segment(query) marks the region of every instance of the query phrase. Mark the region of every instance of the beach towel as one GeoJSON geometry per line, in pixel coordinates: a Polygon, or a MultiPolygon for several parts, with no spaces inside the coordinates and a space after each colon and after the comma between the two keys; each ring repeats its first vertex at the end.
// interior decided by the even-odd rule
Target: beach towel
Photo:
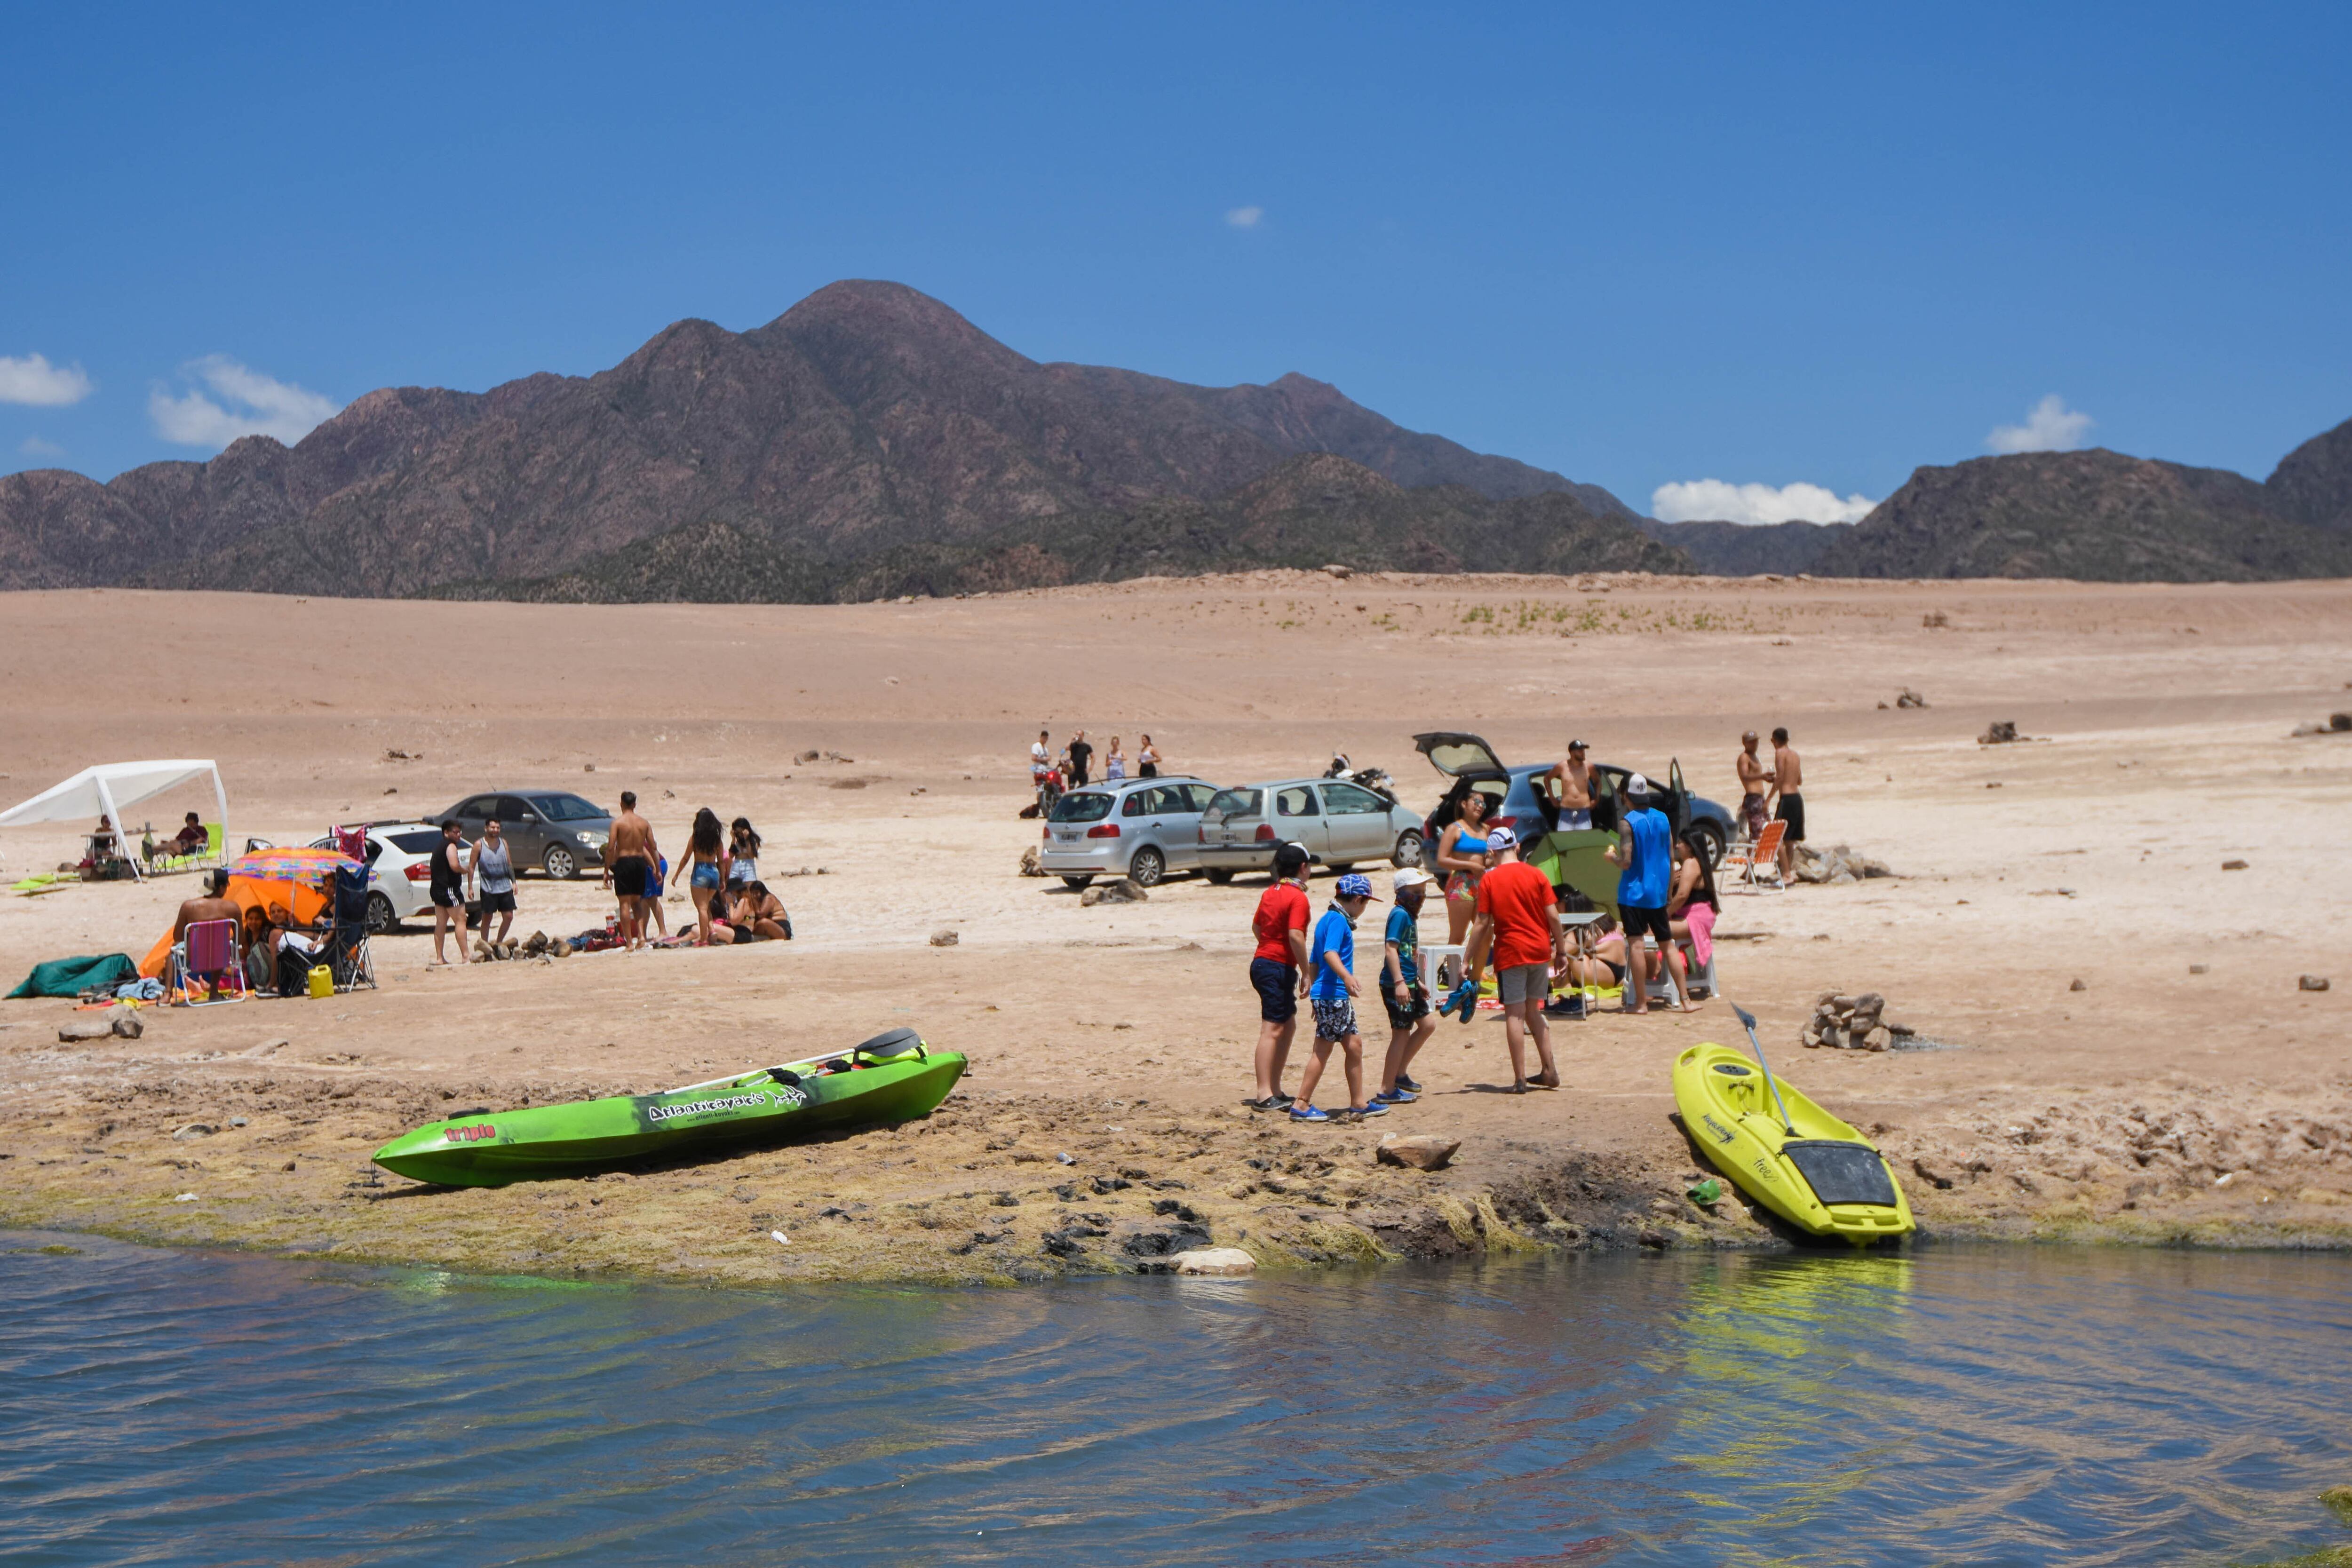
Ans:
{"type": "Polygon", "coordinates": [[[139,977],[137,968],[128,956],[121,953],[102,956],[84,956],[39,963],[5,999],[79,997],[84,989],[96,986],[114,987],[139,977]]]}

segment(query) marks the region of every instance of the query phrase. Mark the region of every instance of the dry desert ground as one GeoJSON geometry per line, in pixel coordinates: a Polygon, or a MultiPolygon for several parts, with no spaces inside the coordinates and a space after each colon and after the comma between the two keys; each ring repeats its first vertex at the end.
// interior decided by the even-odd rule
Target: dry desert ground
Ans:
{"type": "MultiPolygon", "coordinates": [[[[2352,1238],[2350,736],[2290,736],[2352,703],[2352,593],[2343,582],[2191,586],[1261,574],[860,606],[531,606],[91,591],[0,595],[0,796],[22,800],[95,760],[214,757],[231,789],[231,835],[306,842],[332,822],[438,810],[476,789],[548,784],[610,800],[633,787],[673,847],[698,805],[753,819],[798,935],[790,944],[430,969],[420,929],[379,941],[379,992],[149,1013],[140,1040],[61,1044],[67,1001],[0,1004],[0,1222],[489,1270],[613,1271],[746,1281],[863,1276],[1003,1280],[1116,1264],[1137,1236],[1204,1233],[1274,1261],[1549,1245],[1767,1243],[1772,1235],[1738,1204],[1690,1205],[1693,1153],[1669,1117],[1668,1062],[1688,1042],[1740,1038],[1727,1009],[1557,1024],[1563,1091],[1510,1097],[1499,1022],[1443,1023],[1419,1073],[1433,1092],[1377,1123],[1300,1129],[1244,1110],[1256,1018],[1245,975],[1258,880],[1171,879],[1142,904],[1085,906],[1057,881],[1022,878],[1026,746],[1039,729],[1155,737],[1171,768],[1229,784],[1318,770],[1335,747],[1392,769],[1415,808],[1438,793],[1412,733],[1471,728],[1512,761],[1556,757],[1573,732],[1601,759],[1659,771],[1676,758],[1699,792],[1730,800],[1738,732],[1788,725],[1805,760],[1812,839],[1883,859],[1898,877],[1725,899],[1719,974],[1790,1080],[1877,1136],[1904,1172],[1926,1231],[2334,1246],[2352,1238]],[[801,1055],[909,1022],[974,1064],[960,1094],[927,1124],[590,1181],[446,1192],[373,1172],[372,1148],[446,1108],[661,1087],[801,1055]],[[1800,1049],[1799,1029],[1827,990],[1872,990],[1939,1049],[1876,1053],[1800,1049]],[[1453,1167],[1429,1175],[1373,1162],[1388,1131],[1459,1137],[1453,1167]],[[1980,747],[1993,719],[2034,739],[1980,747]]],[[[0,974],[69,954],[146,951],[191,885],[181,877],[0,899],[0,974]]],[[[524,882],[519,934],[600,925],[609,903],[594,883],[524,882]]],[[[79,853],[72,831],[0,830],[9,878],[79,853]]],[[[174,822],[194,793],[134,813],[174,822]]]]}

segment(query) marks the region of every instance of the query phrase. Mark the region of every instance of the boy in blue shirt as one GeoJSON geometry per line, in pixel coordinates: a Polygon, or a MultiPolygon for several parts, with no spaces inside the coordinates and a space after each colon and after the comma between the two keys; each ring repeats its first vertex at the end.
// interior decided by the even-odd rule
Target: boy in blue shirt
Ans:
{"type": "Polygon", "coordinates": [[[1316,1037],[1290,1115],[1298,1122],[1328,1122],[1333,1118],[1312,1105],[1312,1095],[1335,1042],[1343,1049],[1343,1068],[1349,1097],[1349,1111],[1358,1116],[1386,1113],[1386,1104],[1365,1102],[1362,1087],[1361,1041],[1352,1001],[1360,992],[1352,973],[1354,959],[1354,922],[1374,898],[1369,878],[1351,873],[1337,880],[1333,904],[1317,923],[1309,940],[1309,965],[1312,979],[1307,992],[1316,1024],[1316,1037]]]}
{"type": "Polygon", "coordinates": [[[1397,870],[1393,881],[1395,902],[1385,926],[1381,980],[1382,995],[1391,1030],[1380,1091],[1372,1102],[1391,1105],[1415,1102],[1421,1086],[1407,1074],[1408,1066],[1436,1029],[1428,994],[1420,971],[1418,916],[1433,877],[1416,866],[1397,870]]]}

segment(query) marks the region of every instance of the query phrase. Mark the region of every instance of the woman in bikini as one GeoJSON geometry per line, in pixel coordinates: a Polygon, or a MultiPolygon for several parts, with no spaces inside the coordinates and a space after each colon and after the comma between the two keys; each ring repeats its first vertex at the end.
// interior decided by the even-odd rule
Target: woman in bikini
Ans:
{"type": "Polygon", "coordinates": [[[721,825],[714,811],[706,807],[697,811],[688,848],[669,876],[673,887],[679,874],[689,874],[689,891],[697,914],[698,934],[696,945],[706,946],[712,945],[711,905],[724,886],[729,856],[721,825]]]}
{"type": "Polygon", "coordinates": [[[1489,797],[1475,789],[1466,789],[1457,804],[1458,816],[1441,831],[1435,856],[1437,870],[1444,878],[1450,946],[1460,946],[1474,916],[1477,888],[1484,870],[1486,847],[1483,826],[1491,805],[1489,797]]]}
{"type": "Polygon", "coordinates": [[[1673,841],[1674,870],[1668,911],[1671,935],[1678,941],[1689,942],[1696,969],[1704,969],[1712,956],[1712,931],[1721,907],[1709,864],[1700,849],[1685,834],[1673,841]]]}

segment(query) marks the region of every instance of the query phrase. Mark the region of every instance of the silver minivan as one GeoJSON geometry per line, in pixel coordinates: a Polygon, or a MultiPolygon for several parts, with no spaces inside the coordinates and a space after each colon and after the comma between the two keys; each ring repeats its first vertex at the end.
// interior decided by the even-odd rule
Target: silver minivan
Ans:
{"type": "Polygon", "coordinates": [[[1283,841],[1300,841],[1314,862],[1339,869],[1360,862],[1385,860],[1399,867],[1420,864],[1423,847],[1421,815],[1362,787],[1340,779],[1316,778],[1276,781],[1220,791],[1201,819],[1199,862],[1209,880],[1223,883],[1238,872],[1269,870],[1276,846],[1283,841]]]}
{"type": "Polygon", "coordinates": [[[1093,783],[1059,796],[1044,826],[1039,864],[1074,888],[1086,888],[1097,876],[1129,876],[1142,886],[1155,885],[1172,872],[1192,868],[1198,860],[1200,815],[1218,794],[1216,786],[1188,776],[1093,783]]]}

